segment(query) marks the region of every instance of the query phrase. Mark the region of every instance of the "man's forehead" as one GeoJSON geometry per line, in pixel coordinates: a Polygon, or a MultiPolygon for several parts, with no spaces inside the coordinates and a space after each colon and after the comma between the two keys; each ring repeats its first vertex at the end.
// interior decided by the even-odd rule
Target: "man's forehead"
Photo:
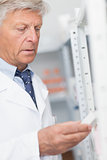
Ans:
{"type": "Polygon", "coordinates": [[[28,22],[28,23],[32,22],[33,23],[37,23],[38,25],[42,25],[42,17],[39,13],[39,11],[32,11],[28,9],[23,9],[25,10],[18,10],[12,11],[8,13],[7,13],[5,21],[9,21],[8,20],[12,22],[14,22],[18,24],[19,23],[24,23],[28,22]]]}

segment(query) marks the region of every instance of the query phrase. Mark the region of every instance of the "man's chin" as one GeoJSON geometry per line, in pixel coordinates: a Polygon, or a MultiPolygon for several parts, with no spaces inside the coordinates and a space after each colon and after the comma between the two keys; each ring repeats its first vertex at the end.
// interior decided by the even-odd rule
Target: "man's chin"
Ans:
{"type": "Polygon", "coordinates": [[[26,66],[31,63],[33,62],[34,58],[30,59],[24,60],[22,62],[22,60],[19,62],[20,66],[26,66]]]}
{"type": "Polygon", "coordinates": [[[28,64],[32,62],[35,58],[36,55],[32,55],[28,56],[24,56],[19,60],[24,64],[28,64]]]}
{"type": "Polygon", "coordinates": [[[23,61],[22,64],[28,65],[28,64],[33,62],[34,59],[28,59],[30,60],[23,61]]]}

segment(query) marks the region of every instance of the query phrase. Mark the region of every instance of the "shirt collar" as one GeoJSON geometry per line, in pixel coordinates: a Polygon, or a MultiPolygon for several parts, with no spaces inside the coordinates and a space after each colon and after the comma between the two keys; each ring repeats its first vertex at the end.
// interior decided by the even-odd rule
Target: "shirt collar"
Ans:
{"type": "MultiPolygon", "coordinates": [[[[6,75],[13,80],[14,78],[17,67],[9,64],[1,58],[0,59],[0,71],[6,75]]],[[[32,71],[30,66],[28,65],[25,69],[24,71],[27,69],[31,70],[31,74],[33,77],[34,73],[32,71]]]]}
{"type": "Polygon", "coordinates": [[[0,71],[6,75],[10,78],[13,79],[16,71],[17,67],[14,66],[7,63],[7,62],[0,58],[0,71]]]}

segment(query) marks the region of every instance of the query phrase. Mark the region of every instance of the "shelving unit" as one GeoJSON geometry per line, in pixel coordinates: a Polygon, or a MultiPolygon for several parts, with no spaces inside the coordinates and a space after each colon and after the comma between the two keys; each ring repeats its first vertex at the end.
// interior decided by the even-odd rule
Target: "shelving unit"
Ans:
{"type": "MultiPolygon", "coordinates": [[[[78,25],[73,23],[73,27],[70,28],[72,28],[70,32],[71,34],[71,43],[73,56],[73,60],[75,72],[76,81],[77,93],[79,103],[80,113],[81,120],[82,120],[91,112],[95,110],[94,105],[92,88],[91,81],[90,69],[89,64],[88,51],[87,46],[86,35],[84,30],[84,26],[78,25]]],[[[92,141],[91,135],[90,135],[80,144],[81,159],[86,160],[95,160],[95,154],[94,145],[92,141]]]]}
{"type": "Polygon", "coordinates": [[[84,119],[89,112],[96,111],[97,109],[97,127],[93,132],[92,136],[88,137],[80,146],[80,150],[82,151],[83,149],[82,155],[81,153],[82,160],[106,160],[107,158],[107,150],[106,152],[107,144],[107,129],[106,125],[107,117],[107,99],[106,101],[107,95],[107,74],[106,70],[107,66],[107,16],[106,5],[107,5],[105,0],[85,0],[84,3],[85,4],[83,9],[82,16],[79,15],[71,25],[71,43],[73,54],[75,72],[76,80],[77,91],[78,95],[80,111],[80,115],[81,119],[84,119]],[[90,56],[91,68],[89,65],[89,61],[87,49],[86,38],[85,26],[84,19],[86,13],[87,15],[88,29],[90,40],[89,39],[90,45],[90,56]],[[91,78],[93,81],[93,87],[92,85],[91,78]],[[90,73],[90,68],[92,73],[91,74],[90,73]],[[81,19],[77,18],[80,17],[81,19]]]}

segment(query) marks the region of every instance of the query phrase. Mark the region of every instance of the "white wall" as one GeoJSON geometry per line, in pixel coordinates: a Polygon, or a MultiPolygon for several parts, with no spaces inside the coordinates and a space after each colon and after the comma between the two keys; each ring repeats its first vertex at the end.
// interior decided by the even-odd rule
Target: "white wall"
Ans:
{"type": "Polygon", "coordinates": [[[48,14],[46,15],[45,15],[43,23],[43,27],[41,31],[41,35],[39,49],[40,52],[56,50],[60,47],[63,42],[62,39],[62,29],[59,21],[59,17],[64,14],[70,14],[72,17],[74,12],[74,8],[80,8],[81,4],[81,1],[83,0],[45,0],[50,6],[50,10],[48,14]]]}

